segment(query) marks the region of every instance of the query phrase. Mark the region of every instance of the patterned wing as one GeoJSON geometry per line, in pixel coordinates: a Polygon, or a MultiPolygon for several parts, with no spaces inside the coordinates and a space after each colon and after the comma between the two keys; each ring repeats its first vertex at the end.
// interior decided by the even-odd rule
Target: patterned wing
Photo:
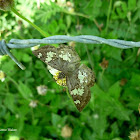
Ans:
{"type": "Polygon", "coordinates": [[[73,48],[69,46],[66,46],[62,45],[58,48],[56,48],[52,46],[46,46],[39,49],[33,52],[35,56],[36,56],[42,60],[43,62],[47,64],[53,68],[58,70],[61,71],[62,71],[67,74],[69,72],[73,71],[78,67],[79,67],[80,62],[80,58],[73,48]]]}
{"type": "Polygon", "coordinates": [[[58,57],[63,58],[61,59],[70,63],[73,63],[80,62],[80,58],[76,51],[75,51],[73,47],[69,46],[61,45],[59,46],[61,47],[57,48],[58,52],[58,57]]]}
{"type": "Polygon", "coordinates": [[[86,106],[89,101],[91,96],[90,91],[90,87],[94,85],[94,80],[95,82],[93,71],[91,69],[84,65],[81,65],[74,74],[67,77],[67,86],[72,97],[75,105],[79,111],[82,111],[85,106],[86,106]]]}
{"type": "Polygon", "coordinates": [[[57,58],[58,53],[57,52],[57,48],[56,48],[52,46],[47,45],[47,46],[42,47],[37,50],[33,51],[33,54],[40,59],[45,63],[47,64],[51,63],[51,62],[56,60],[57,58]]]}

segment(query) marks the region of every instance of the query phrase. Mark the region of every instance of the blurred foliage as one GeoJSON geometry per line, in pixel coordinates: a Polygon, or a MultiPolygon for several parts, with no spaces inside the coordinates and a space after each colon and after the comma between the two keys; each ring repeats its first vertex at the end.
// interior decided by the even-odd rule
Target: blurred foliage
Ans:
{"type": "MultiPolygon", "coordinates": [[[[5,81],[0,83],[0,129],[5,129],[10,128],[17,129],[17,131],[0,131],[0,140],[43,140],[60,139],[83,140],[127,140],[131,131],[140,129],[140,118],[138,112],[138,105],[140,102],[140,49],[136,48],[124,50],[111,47],[107,45],[92,45],[73,43],[69,43],[75,47],[83,62],[94,70],[96,77],[96,84],[91,89],[91,100],[85,109],[80,114],[65,93],[65,89],[57,85],[54,81],[51,75],[46,68],[46,65],[36,58],[33,55],[30,49],[25,49],[19,50],[13,49],[12,52],[26,67],[25,71],[20,70],[15,63],[6,56],[0,58],[0,70],[6,74],[5,81]],[[36,88],[41,85],[46,85],[48,88],[46,94],[42,96],[38,94],[36,88]]],[[[15,4],[18,11],[39,26],[45,31],[51,35],[59,35],[64,34],[73,36],[87,34],[100,36],[106,38],[112,38],[139,41],[140,31],[140,0],[86,0],[72,0],[68,1],[64,0],[40,0],[35,1],[27,0],[16,0],[15,4]]],[[[40,34],[27,23],[16,16],[13,13],[0,11],[0,38],[8,41],[13,38],[21,39],[34,38],[44,38],[40,34]]]]}

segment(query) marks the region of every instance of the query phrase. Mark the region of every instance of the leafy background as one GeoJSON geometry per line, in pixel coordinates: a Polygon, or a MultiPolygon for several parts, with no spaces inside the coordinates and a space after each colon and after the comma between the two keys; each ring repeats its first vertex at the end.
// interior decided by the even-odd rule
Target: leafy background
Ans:
{"type": "MultiPolygon", "coordinates": [[[[64,89],[55,83],[51,75],[46,68],[46,65],[36,58],[32,53],[31,49],[13,49],[12,52],[26,67],[25,71],[20,70],[15,63],[6,56],[0,58],[0,69],[6,74],[6,78],[4,82],[0,82],[0,129],[13,128],[18,130],[15,132],[0,132],[0,139],[16,140],[20,139],[25,140],[37,140],[60,139],[83,140],[127,140],[131,131],[138,130],[140,127],[140,120],[138,112],[138,105],[140,102],[140,49],[136,48],[124,50],[111,47],[107,45],[92,45],[76,43],[73,42],[68,44],[76,47],[76,50],[85,64],[92,68],[95,73],[96,79],[96,83],[91,89],[91,100],[85,109],[80,114],[76,109],[68,97],[64,89]],[[46,85],[48,89],[45,96],[38,95],[36,87],[40,85],[46,85]],[[31,101],[37,101],[37,106],[33,108],[29,106],[31,101]],[[70,137],[66,138],[69,132],[70,137]]],[[[69,35],[73,36],[78,35],[94,35],[106,38],[124,39],[127,40],[139,41],[140,31],[140,0],[79,0],[72,0],[68,1],[64,0],[42,0],[38,1],[24,0],[15,0],[18,11],[37,25],[41,27],[44,31],[50,35],[69,35]]],[[[21,39],[36,38],[44,38],[38,32],[27,23],[16,16],[11,12],[6,12],[0,11],[0,38],[8,41],[13,38],[21,39]]]]}

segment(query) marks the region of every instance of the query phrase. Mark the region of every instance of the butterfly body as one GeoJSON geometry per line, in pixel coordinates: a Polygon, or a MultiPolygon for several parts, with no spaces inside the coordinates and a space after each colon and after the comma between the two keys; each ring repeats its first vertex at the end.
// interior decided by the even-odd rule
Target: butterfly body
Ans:
{"type": "Polygon", "coordinates": [[[67,86],[70,94],[71,95],[75,105],[79,111],[82,111],[83,109],[89,101],[91,96],[90,91],[90,87],[94,85],[94,75],[92,70],[85,65],[84,64],[80,65],[80,58],[76,52],[73,47],[67,46],[61,46],[58,48],[57,48],[50,46],[45,46],[33,52],[34,54],[50,67],[50,71],[54,76],[54,78],[59,85],[63,86],[67,86]],[[53,72],[53,71],[55,71],[54,75],[53,72]]]}
{"type": "Polygon", "coordinates": [[[60,72],[58,78],[61,79],[65,78],[65,74],[62,72],[60,72]]]}

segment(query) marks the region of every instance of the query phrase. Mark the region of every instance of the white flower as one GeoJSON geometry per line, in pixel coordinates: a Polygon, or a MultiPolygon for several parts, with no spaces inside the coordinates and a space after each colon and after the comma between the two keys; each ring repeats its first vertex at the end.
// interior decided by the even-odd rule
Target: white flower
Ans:
{"type": "Polygon", "coordinates": [[[94,117],[96,120],[97,118],[98,120],[99,116],[98,114],[94,114],[93,118],[94,117]]]}
{"type": "Polygon", "coordinates": [[[140,130],[136,130],[138,131],[130,132],[130,137],[129,135],[130,140],[140,140],[140,130]]]}
{"type": "Polygon", "coordinates": [[[0,80],[3,82],[5,79],[5,73],[2,71],[0,71],[0,80]]]}
{"type": "Polygon", "coordinates": [[[46,95],[47,90],[47,86],[43,85],[39,85],[41,86],[37,86],[37,91],[39,95],[46,95]]]}
{"type": "Polygon", "coordinates": [[[72,133],[72,128],[67,125],[66,125],[62,128],[61,132],[61,136],[65,138],[71,137],[72,133]]]}
{"type": "Polygon", "coordinates": [[[37,105],[37,101],[32,100],[29,105],[30,107],[35,108],[37,105]]]}

